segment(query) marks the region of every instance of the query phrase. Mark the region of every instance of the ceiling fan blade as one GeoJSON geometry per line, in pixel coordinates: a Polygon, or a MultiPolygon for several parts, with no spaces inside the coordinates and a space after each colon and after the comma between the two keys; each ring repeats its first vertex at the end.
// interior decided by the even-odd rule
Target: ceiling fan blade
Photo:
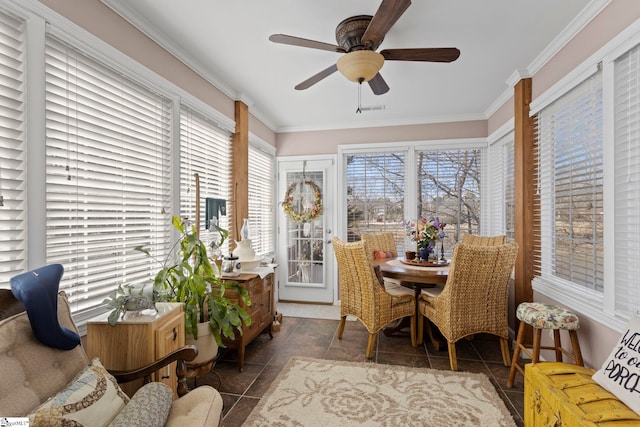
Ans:
{"type": "Polygon", "coordinates": [[[460,50],[456,48],[411,48],[407,49],[388,49],[380,51],[385,60],[414,61],[433,62],[454,62],[460,55],[460,50]]]}
{"type": "Polygon", "coordinates": [[[411,0],[383,0],[364,33],[361,39],[363,43],[375,51],[386,34],[411,4],[411,0]]]}
{"type": "Polygon", "coordinates": [[[324,50],[343,53],[346,51],[341,47],[336,45],[292,36],[281,34],[274,34],[269,37],[270,41],[277,43],[324,50]]]}
{"type": "Polygon", "coordinates": [[[381,95],[389,91],[389,87],[386,82],[382,77],[380,73],[377,73],[372,79],[367,82],[375,95],[381,95]]]}
{"type": "Polygon", "coordinates": [[[337,71],[337,65],[335,64],[326,69],[321,71],[309,78],[295,86],[295,90],[303,90],[308,88],[337,71]]]}

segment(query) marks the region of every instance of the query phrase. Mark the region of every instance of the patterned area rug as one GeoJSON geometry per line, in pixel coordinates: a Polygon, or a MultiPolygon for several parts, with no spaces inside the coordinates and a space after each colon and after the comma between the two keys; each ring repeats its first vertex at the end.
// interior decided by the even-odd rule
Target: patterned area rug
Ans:
{"type": "Polygon", "coordinates": [[[306,358],[291,358],[243,425],[248,426],[407,426],[515,426],[513,419],[486,375],[480,374],[405,367],[371,363],[356,363],[306,358]]]}

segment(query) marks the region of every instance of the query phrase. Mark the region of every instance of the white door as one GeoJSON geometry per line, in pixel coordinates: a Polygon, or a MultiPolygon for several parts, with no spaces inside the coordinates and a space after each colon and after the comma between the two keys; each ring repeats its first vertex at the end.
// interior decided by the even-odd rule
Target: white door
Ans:
{"type": "Polygon", "coordinates": [[[327,303],[334,303],[334,269],[335,259],[331,244],[333,234],[335,187],[336,169],[335,158],[306,160],[278,160],[278,270],[279,277],[278,300],[285,301],[327,303]],[[300,222],[305,213],[310,213],[317,199],[322,201],[322,213],[311,220],[300,222]],[[291,196],[291,203],[294,219],[285,213],[282,204],[286,195],[291,196]]]}

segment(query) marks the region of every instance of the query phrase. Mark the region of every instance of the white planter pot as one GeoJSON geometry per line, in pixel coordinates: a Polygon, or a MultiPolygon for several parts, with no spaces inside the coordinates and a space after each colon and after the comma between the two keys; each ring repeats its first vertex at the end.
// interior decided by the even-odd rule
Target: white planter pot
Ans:
{"type": "Polygon", "coordinates": [[[185,342],[188,345],[195,345],[198,349],[198,356],[192,361],[188,362],[189,365],[197,365],[213,361],[217,356],[219,347],[213,335],[210,330],[209,323],[207,322],[197,324],[198,333],[198,337],[197,341],[192,335],[187,335],[185,342]]]}

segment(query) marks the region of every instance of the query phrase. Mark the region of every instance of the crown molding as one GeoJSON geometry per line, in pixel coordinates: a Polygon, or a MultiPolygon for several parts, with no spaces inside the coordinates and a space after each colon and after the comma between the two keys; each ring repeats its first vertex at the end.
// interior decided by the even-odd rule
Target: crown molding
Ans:
{"type": "Polygon", "coordinates": [[[331,125],[308,127],[301,126],[299,127],[281,127],[277,129],[277,133],[309,132],[368,128],[423,125],[430,124],[486,120],[485,114],[465,114],[463,115],[434,116],[426,118],[410,118],[400,121],[396,120],[390,121],[383,121],[374,119],[362,122],[352,122],[332,123],[331,125]]]}
{"type": "Polygon", "coordinates": [[[592,0],[551,42],[533,61],[526,69],[516,69],[505,82],[510,87],[505,91],[485,110],[485,115],[488,120],[499,108],[513,96],[513,88],[517,82],[523,78],[527,78],[532,77],[572,39],[608,5],[613,0],[592,0]]]}
{"type": "Polygon", "coordinates": [[[587,24],[593,20],[612,0],[592,0],[568,25],[563,31],[559,33],[545,49],[533,61],[527,68],[532,77],[571,40],[581,31],[585,28],[587,24]]]}
{"type": "Polygon", "coordinates": [[[251,109],[255,103],[247,97],[243,93],[239,93],[233,88],[226,84],[213,74],[205,71],[207,67],[174,43],[163,34],[155,30],[153,25],[143,16],[141,16],[126,3],[115,0],[99,0],[104,4],[160,46],[193,71],[215,87],[232,100],[239,100],[245,103],[250,108],[250,114],[259,120],[272,131],[276,132],[276,126],[272,119],[267,116],[263,111],[251,109]]]}

